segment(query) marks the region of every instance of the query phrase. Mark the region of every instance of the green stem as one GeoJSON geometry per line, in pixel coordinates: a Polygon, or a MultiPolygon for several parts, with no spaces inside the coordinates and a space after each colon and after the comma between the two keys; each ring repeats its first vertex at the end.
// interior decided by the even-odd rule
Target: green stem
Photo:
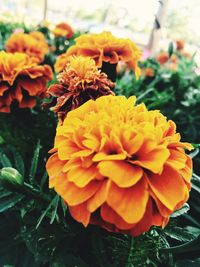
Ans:
{"type": "Polygon", "coordinates": [[[51,200],[47,194],[45,194],[39,190],[34,188],[33,186],[27,183],[24,183],[24,184],[20,186],[14,187],[12,191],[14,191],[21,194],[26,196],[27,197],[32,198],[41,202],[49,203],[51,200]]]}
{"type": "Polygon", "coordinates": [[[128,257],[126,267],[129,267],[131,262],[133,252],[134,248],[134,239],[135,238],[131,237],[130,246],[129,254],[128,257]]]}
{"type": "Polygon", "coordinates": [[[148,94],[153,91],[154,91],[154,88],[152,87],[150,88],[142,94],[137,97],[137,102],[143,98],[148,94]]]}
{"type": "Polygon", "coordinates": [[[160,79],[160,77],[155,78],[148,86],[148,89],[142,94],[137,97],[137,102],[143,98],[148,94],[153,91],[154,91],[155,88],[154,87],[156,84],[160,79]]]}
{"type": "Polygon", "coordinates": [[[37,200],[40,200],[46,202],[50,202],[51,200],[51,198],[46,194],[35,188],[31,185],[27,183],[24,183],[23,189],[24,187],[25,191],[26,192],[31,195],[31,196],[37,200]]]}

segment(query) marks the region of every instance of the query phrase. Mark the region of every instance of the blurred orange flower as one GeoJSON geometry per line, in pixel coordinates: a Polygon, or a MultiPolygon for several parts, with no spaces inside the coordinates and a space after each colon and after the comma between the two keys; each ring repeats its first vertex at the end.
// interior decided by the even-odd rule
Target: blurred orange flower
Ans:
{"type": "Polygon", "coordinates": [[[176,126],[174,122],[165,118],[158,110],[148,111],[144,104],[134,106],[136,100],[134,96],[127,99],[123,96],[102,96],[95,101],[90,100],[78,108],[69,112],[62,125],[58,125],[54,147],[50,152],[54,154],[49,158],[46,166],[49,176],[49,187],[54,189],[65,201],[73,218],[85,226],[89,224],[97,224],[109,231],[120,232],[136,236],[148,230],[153,225],[165,227],[171,214],[182,206],[188,199],[191,186],[190,181],[192,173],[192,162],[189,156],[185,154],[185,149],[192,149],[191,144],[180,142],[180,134],[176,132],[176,126]]]}
{"type": "Polygon", "coordinates": [[[58,79],[59,83],[54,84],[49,87],[48,92],[51,96],[55,97],[52,103],[45,105],[50,106],[56,105],[52,108],[54,112],[58,113],[58,119],[62,122],[66,115],[69,111],[78,107],[90,99],[95,99],[103,95],[113,94],[114,93],[110,90],[114,88],[114,83],[107,79],[107,75],[98,71],[94,60],[88,57],[77,56],[73,56],[68,58],[69,62],[66,66],[63,72],[58,75],[58,79]]]}
{"type": "MultiPolygon", "coordinates": [[[[75,39],[76,43],[68,49],[66,53],[66,57],[65,56],[59,57],[57,61],[62,60],[62,61],[69,56],[74,55],[80,55],[93,58],[95,60],[97,67],[102,69],[102,71],[106,73],[109,78],[109,73],[104,70],[107,66],[107,64],[111,65],[115,65],[115,69],[117,64],[120,60],[128,64],[130,68],[134,71],[137,78],[139,77],[140,73],[140,69],[137,64],[141,56],[141,53],[137,46],[129,39],[121,38],[117,38],[109,32],[103,32],[99,34],[84,34],[75,39]]],[[[57,63],[57,65],[61,66],[63,64],[57,63]]]]}
{"type": "Polygon", "coordinates": [[[155,74],[154,69],[153,69],[149,67],[147,68],[142,69],[142,74],[147,77],[154,77],[155,74]]]}
{"type": "Polygon", "coordinates": [[[46,39],[43,33],[39,31],[33,31],[28,34],[36,39],[36,40],[44,42],[47,44],[46,39]]]}
{"type": "Polygon", "coordinates": [[[177,63],[178,59],[177,55],[173,54],[172,54],[170,58],[170,61],[173,63],[177,63]]]}
{"type": "Polygon", "coordinates": [[[69,39],[73,36],[73,32],[74,34],[72,27],[68,24],[63,22],[58,24],[57,24],[53,31],[53,32],[56,38],[57,37],[67,37],[65,38],[69,39]]]}
{"type": "Polygon", "coordinates": [[[54,66],[56,73],[59,73],[63,71],[68,63],[69,63],[71,57],[69,56],[65,53],[64,53],[60,55],[59,55],[56,61],[54,66]]]}
{"type": "Polygon", "coordinates": [[[191,59],[192,57],[190,53],[184,51],[183,50],[181,54],[183,54],[181,55],[188,59],[191,59]]]}
{"type": "Polygon", "coordinates": [[[168,66],[168,70],[169,69],[173,71],[177,71],[178,67],[177,63],[172,63],[174,62],[170,63],[168,66]]]}
{"type": "Polygon", "coordinates": [[[24,53],[28,55],[33,58],[35,62],[41,62],[44,60],[45,54],[47,54],[49,50],[48,45],[43,34],[37,31],[36,31],[29,34],[23,33],[15,33],[10,36],[7,41],[5,47],[7,52],[13,53],[15,52],[19,52],[24,53]]]}
{"type": "Polygon", "coordinates": [[[185,42],[182,40],[177,40],[176,42],[176,46],[177,50],[183,50],[185,45],[185,42]]]}
{"type": "Polygon", "coordinates": [[[10,112],[10,105],[14,102],[18,102],[20,108],[32,108],[36,103],[36,97],[44,97],[46,93],[46,83],[53,78],[53,74],[50,66],[46,65],[41,66],[36,64],[29,56],[23,53],[7,53],[1,50],[0,55],[0,112],[10,112]]]}
{"type": "Polygon", "coordinates": [[[168,52],[160,52],[160,53],[157,57],[157,61],[162,65],[166,63],[169,59],[169,57],[168,52]]]}

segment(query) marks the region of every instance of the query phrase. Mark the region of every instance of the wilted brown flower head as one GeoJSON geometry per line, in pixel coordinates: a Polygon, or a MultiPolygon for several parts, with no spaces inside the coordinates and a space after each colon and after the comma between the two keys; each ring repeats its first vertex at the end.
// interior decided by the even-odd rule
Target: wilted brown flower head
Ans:
{"type": "Polygon", "coordinates": [[[115,94],[111,91],[114,87],[114,83],[110,81],[105,73],[101,73],[97,68],[94,60],[88,57],[76,56],[72,56],[66,66],[63,72],[58,75],[58,79],[59,83],[54,84],[49,87],[48,92],[55,99],[47,106],[53,106],[52,110],[56,113],[58,113],[58,119],[62,122],[68,112],[78,107],[87,101],[91,99],[95,100],[99,97],[104,95],[115,94]]]}

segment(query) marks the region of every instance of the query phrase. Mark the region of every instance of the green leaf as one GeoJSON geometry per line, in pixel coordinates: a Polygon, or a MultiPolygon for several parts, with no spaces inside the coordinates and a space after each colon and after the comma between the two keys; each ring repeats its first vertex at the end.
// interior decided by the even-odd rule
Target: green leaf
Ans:
{"type": "Polygon", "coordinates": [[[200,228],[200,223],[194,218],[188,214],[184,214],[183,216],[196,226],[200,228]]]}
{"type": "Polygon", "coordinates": [[[59,197],[57,194],[50,203],[42,214],[39,218],[36,226],[36,228],[37,230],[40,225],[42,221],[50,210],[53,209],[53,215],[51,217],[51,222],[49,223],[53,223],[53,222],[55,218],[58,205],[59,197]]]}
{"type": "Polygon", "coordinates": [[[12,164],[8,157],[3,153],[0,153],[0,161],[3,167],[12,167],[12,164]]]}
{"type": "Polygon", "coordinates": [[[191,226],[188,226],[184,228],[187,229],[188,232],[192,234],[194,235],[192,236],[198,237],[196,236],[200,235],[200,228],[195,227],[191,226]]]}
{"type": "Polygon", "coordinates": [[[185,203],[182,208],[176,211],[169,217],[174,218],[175,218],[180,216],[186,213],[190,210],[190,207],[188,203],[185,203]]]}
{"type": "Polygon", "coordinates": [[[57,210],[60,198],[59,195],[56,195],[55,200],[52,206],[53,206],[53,211],[51,215],[50,225],[51,224],[52,224],[57,216],[57,210]]]}
{"type": "Polygon", "coordinates": [[[194,260],[190,260],[184,259],[186,260],[180,260],[175,263],[175,267],[199,267],[200,265],[200,258],[194,260]]]}
{"type": "Polygon", "coordinates": [[[5,142],[5,141],[1,135],[0,137],[0,144],[4,144],[5,142]]]}
{"type": "Polygon", "coordinates": [[[168,47],[168,51],[169,57],[171,57],[173,53],[174,49],[173,44],[173,42],[170,42],[168,47]]]}
{"type": "Polygon", "coordinates": [[[0,213],[5,211],[11,208],[16,204],[22,200],[23,198],[23,196],[22,195],[14,194],[11,196],[9,195],[4,197],[0,199],[0,213]]]}
{"type": "Polygon", "coordinates": [[[161,247],[160,252],[169,253],[183,253],[192,251],[196,251],[200,250],[200,235],[194,239],[193,240],[182,245],[168,248],[162,248],[161,247]]]}
{"type": "Polygon", "coordinates": [[[45,171],[41,179],[40,186],[41,190],[42,190],[48,177],[48,175],[46,171],[45,171]]]}
{"type": "Polygon", "coordinates": [[[192,158],[193,158],[197,156],[199,152],[199,148],[196,148],[193,152],[188,155],[192,158]]]}
{"type": "Polygon", "coordinates": [[[188,229],[179,227],[167,227],[164,231],[165,234],[171,238],[174,239],[178,240],[182,242],[187,242],[195,238],[196,236],[189,231],[188,229]]]}
{"type": "Polygon", "coordinates": [[[39,158],[40,146],[40,141],[39,139],[36,145],[36,148],[35,148],[33,157],[30,170],[29,175],[29,179],[31,184],[35,183],[34,182],[35,177],[38,165],[39,158]]]}
{"type": "Polygon", "coordinates": [[[41,264],[35,262],[33,255],[29,252],[27,248],[21,241],[23,241],[19,238],[19,234],[20,222],[17,217],[15,212],[11,211],[6,212],[1,214],[0,227],[0,266],[5,266],[9,264],[10,266],[21,267],[41,267],[41,264]]]}
{"type": "Polygon", "coordinates": [[[63,212],[64,217],[65,217],[67,209],[67,205],[65,204],[63,199],[61,199],[61,204],[63,212]]]}
{"type": "Polygon", "coordinates": [[[66,254],[66,252],[62,254],[61,255],[61,251],[58,255],[55,255],[55,259],[50,263],[50,267],[70,267],[74,266],[79,267],[89,267],[78,255],[76,256],[72,254],[66,254]]]}
{"type": "Polygon", "coordinates": [[[0,199],[6,196],[8,196],[12,194],[13,193],[9,191],[4,188],[5,187],[0,186],[0,199]]]}
{"type": "Polygon", "coordinates": [[[13,147],[10,147],[11,152],[12,151],[15,163],[15,167],[24,178],[24,171],[25,167],[24,166],[24,162],[21,156],[17,150],[13,147]]]}
{"type": "Polygon", "coordinates": [[[200,178],[197,174],[193,173],[192,178],[192,188],[199,193],[200,193],[200,178]]]}

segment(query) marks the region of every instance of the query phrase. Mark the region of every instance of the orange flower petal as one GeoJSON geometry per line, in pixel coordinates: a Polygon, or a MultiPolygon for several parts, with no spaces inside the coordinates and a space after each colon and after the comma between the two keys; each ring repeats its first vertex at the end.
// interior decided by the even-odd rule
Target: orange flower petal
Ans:
{"type": "Polygon", "coordinates": [[[147,184],[145,180],[141,179],[138,183],[133,186],[129,188],[120,188],[112,182],[108,195],[107,200],[108,205],[119,215],[123,218],[123,220],[130,224],[137,223],[143,216],[145,212],[146,206],[148,199],[147,184]]]}
{"type": "Polygon", "coordinates": [[[81,188],[85,187],[85,186],[95,178],[96,174],[97,171],[96,166],[92,166],[89,168],[83,168],[80,166],[76,167],[75,167],[70,170],[69,170],[68,174],[68,178],[69,182],[71,182],[75,183],[75,185],[81,188]]]}
{"type": "Polygon", "coordinates": [[[192,175],[192,160],[188,155],[187,158],[186,164],[183,169],[182,168],[179,172],[187,183],[190,183],[192,175]]]}
{"type": "Polygon", "coordinates": [[[1,84],[0,82],[0,96],[3,96],[4,92],[8,89],[8,85],[4,84],[1,84]]]}
{"type": "Polygon", "coordinates": [[[58,156],[60,160],[67,160],[71,158],[71,154],[76,153],[74,152],[79,152],[79,149],[75,143],[70,140],[64,140],[60,142],[59,141],[58,152],[58,156]]]}
{"type": "Polygon", "coordinates": [[[185,167],[186,163],[187,157],[185,153],[178,150],[172,149],[170,149],[170,156],[167,161],[168,166],[169,165],[176,170],[183,169],[185,167]]]}
{"type": "Polygon", "coordinates": [[[166,166],[163,171],[161,175],[149,174],[148,177],[148,182],[152,190],[156,196],[166,207],[172,211],[174,210],[177,204],[185,199],[188,195],[188,191],[187,187],[184,182],[179,173],[170,167],[166,166]]]}
{"type": "Polygon", "coordinates": [[[69,210],[72,217],[77,221],[81,223],[82,223],[86,228],[89,223],[91,214],[87,209],[87,204],[85,203],[81,203],[83,204],[80,204],[76,206],[69,206],[69,210]]]}
{"type": "Polygon", "coordinates": [[[107,161],[114,160],[120,160],[118,161],[125,159],[127,156],[123,153],[108,155],[107,154],[103,152],[99,152],[98,154],[97,152],[93,158],[93,161],[96,162],[102,161],[102,160],[104,161],[109,160],[107,161]]]}
{"type": "MultiPolygon", "coordinates": [[[[125,147],[124,149],[130,154],[128,155],[134,155],[141,147],[143,143],[144,139],[142,134],[138,134],[133,138],[131,139],[126,141],[125,147]]],[[[122,146],[124,147],[124,145],[122,146]]]]}
{"type": "Polygon", "coordinates": [[[101,211],[101,216],[105,221],[110,223],[113,224],[120,229],[125,230],[131,229],[136,224],[129,224],[122,219],[114,210],[105,203],[101,208],[100,213],[101,211]]]}
{"type": "Polygon", "coordinates": [[[50,188],[54,187],[55,184],[54,183],[52,179],[52,178],[57,176],[61,171],[63,166],[64,166],[65,162],[59,160],[57,153],[56,153],[52,155],[51,155],[48,161],[47,162],[46,166],[49,177],[50,177],[49,182],[49,186],[50,188]]]}
{"type": "Polygon", "coordinates": [[[63,173],[61,173],[57,176],[57,180],[55,185],[55,189],[59,195],[61,195],[68,205],[73,206],[75,206],[84,202],[93,196],[97,191],[100,187],[101,185],[99,182],[95,181],[90,182],[88,185],[83,188],[81,188],[77,187],[74,183],[70,182],[67,181],[67,175],[63,173]]]}
{"type": "Polygon", "coordinates": [[[165,162],[169,156],[169,150],[164,146],[158,146],[158,147],[154,149],[148,153],[141,153],[136,157],[139,159],[132,161],[130,161],[134,164],[145,168],[153,172],[154,173],[158,173],[162,172],[163,168],[165,162]]]}
{"type": "Polygon", "coordinates": [[[95,211],[106,201],[108,192],[110,187],[110,181],[108,180],[104,180],[106,181],[103,181],[101,186],[94,196],[90,198],[87,202],[87,208],[90,212],[94,212],[95,211]]]}
{"type": "Polygon", "coordinates": [[[106,177],[108,177],[115,183],[120,187],[128,187],[132,186],[138,182],[141,178],[143,174],[143,172],[141,168],[130,164],[123,161],[116,161],[112,160],[114,161],[103,161],[98,164],[98,166],[100,173],[106,177]]]}

